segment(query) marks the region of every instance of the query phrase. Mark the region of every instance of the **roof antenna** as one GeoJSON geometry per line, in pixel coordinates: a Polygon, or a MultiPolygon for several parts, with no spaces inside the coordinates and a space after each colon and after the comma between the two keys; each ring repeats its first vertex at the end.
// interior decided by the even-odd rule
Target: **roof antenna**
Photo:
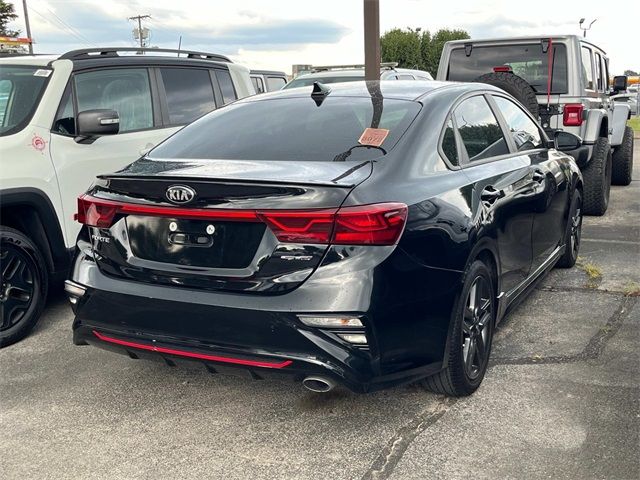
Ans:
{"type": "Polygon", "coordinates": [[[317,81],[313,83],[313,89],[311,95],[312,98],[315,102],[317,106],[320,106],[324,100],[329,94],[331,90],[328,86],[320,82],[317,81]]]}

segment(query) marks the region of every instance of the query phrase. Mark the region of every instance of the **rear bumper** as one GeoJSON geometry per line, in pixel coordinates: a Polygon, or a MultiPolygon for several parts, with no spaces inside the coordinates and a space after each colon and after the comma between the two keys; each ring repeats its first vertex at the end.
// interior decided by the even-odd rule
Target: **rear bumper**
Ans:
{"type": "MultiPolygon", "coordinates": [[[[311,375],[328,377],[355,392],[367,392],[423,378],[440,370],[444,356],[449,309],[450,294],[438,294],[431,299],[422,288],[414,290],[423,302],[416,300],[407,285],[386,278],[385,266],[367,267],[341,276],[334,268],[330,278],[323,279],[322,272],[293,292],[277,296],[268,296],[209,292],[147,284],[113,278],[102,273],[92,259],[79,252],[67,288],[75,315],[73,326],[74,344],[88,344],[136,358],[156,359],[172,366],[186,362],[199,364],[211,372],[238,369],[257,379],[285,374],[297,382],[311,375]],[[352,345],[336,335],[341,331],[307,326],[297,317],[301,314],[335,314],[356,315],[362,319],[367,346],[352,345]]],[[[442,277],[433,278],[433,290],[446,283],[442,277]]]]}

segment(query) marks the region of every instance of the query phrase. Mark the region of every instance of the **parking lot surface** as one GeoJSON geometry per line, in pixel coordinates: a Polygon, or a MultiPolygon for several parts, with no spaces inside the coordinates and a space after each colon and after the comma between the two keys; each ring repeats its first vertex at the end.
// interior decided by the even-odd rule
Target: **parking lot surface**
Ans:
{"type": "Polygon", "coordinates": [[[71,341],[72,314],[61,291],[53,294],[38,327],[28,339],[0,351],[0,475],[5,479],[123,479],[172,478],[277,479],[402,479],[523,478],[640,479],[640,258],[640,149],[636,140],[634,181],[630,187],[613,187],[609,211],[603,218],[585,217],[579,266],[570,270],[554,270],[499,328],[494,342],[493,361],[481,388],[470,398],[451,399],[429,393],[415,384],[362,396],[341,389],[325,394],[312,394],[296,383],[252,380],[134,360],[90,347],[75,347],[71,341]]]}

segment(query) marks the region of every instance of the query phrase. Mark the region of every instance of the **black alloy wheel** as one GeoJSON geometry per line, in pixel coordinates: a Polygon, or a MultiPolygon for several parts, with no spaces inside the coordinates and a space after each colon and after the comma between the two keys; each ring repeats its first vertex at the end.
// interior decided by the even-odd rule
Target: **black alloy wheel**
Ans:
{"type": "Polygon", "coordinates": [[[45,264],[42,256],[37,248],[26,236],[14,229],[2,227],[0,233],[0,348],[12,344],[26,336],[37,322],[45,302],[46,298],[48,278],[45,264]]]}
{"type": "Polygon", "coordinates": [[[581,231],[583,219],[582,196],[580,190],[575,189],[573,195],[564,237],[565,241],[565,251],[558,261],[557,266],[561,268],[570,268],[574,266],[577,260],[579,252],[581,239],[581,231]]]}
{"type": "Polygon", "coordinates": [[[476,276],[468,293],[462,326],[462,348],[465,371],[470,380],[475,380],[485,370],[489,355],[490,340],[493,321],[493,303],[491,297],[491,288],[487,279],[482,276],[476,276]]]}
{"type": "Polygon", "coordinates": [[[495,288],[490,268],[481,260],[475,260],[467,270],[463,284],[452,314],[448,344],[449,348],[448,358],[440,372],[425,379],[424,384],[431,391],[451,396],[464,396],[472,394],[481,384],[488,366],[490,355],[496,315],[496,307],[495,288]]]}

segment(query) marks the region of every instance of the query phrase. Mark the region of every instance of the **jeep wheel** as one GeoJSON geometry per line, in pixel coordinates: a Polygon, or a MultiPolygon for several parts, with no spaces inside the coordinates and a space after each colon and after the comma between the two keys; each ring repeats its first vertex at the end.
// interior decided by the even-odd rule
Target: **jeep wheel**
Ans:
{"type": "Polygon", "coordinates": [[[621,185],[625,186],[630,184],[632,179],[633,163],[633,150],[634,146],[633,131],[632,127],[626,126],[624,132],[622,143],[617,147],[615,149],[612,156],[612,183],[615,185],[621,185]]]}
{"type": "Polygon", "coordinates": [[[600,137],[595,142],[591,159],[587,166],[582,170],[584,181],[584,213],[589,215],[602,216],[606,211],[608,206],[610,190],[612,170],[612,157],[611,148],[606,138],[600,137]]]}
{"type": "Polygon", "coordinates": [[[483,74],[474,80],[476,82],[485,83],[498,87],[515,97],[537,120],[539,117],[539,108],[535,92],[531,86],[522,78],[512,73],[502,72],[483,74]]]}
{"type": "Polygon", "coordinates": [[[48,286],[48,279],[47,268],[42,255],[38,249],[25,235],[14,229],[0,226],[0,348],[19,341],[27,335],[37,322],[45,304],[48,286]]]}

